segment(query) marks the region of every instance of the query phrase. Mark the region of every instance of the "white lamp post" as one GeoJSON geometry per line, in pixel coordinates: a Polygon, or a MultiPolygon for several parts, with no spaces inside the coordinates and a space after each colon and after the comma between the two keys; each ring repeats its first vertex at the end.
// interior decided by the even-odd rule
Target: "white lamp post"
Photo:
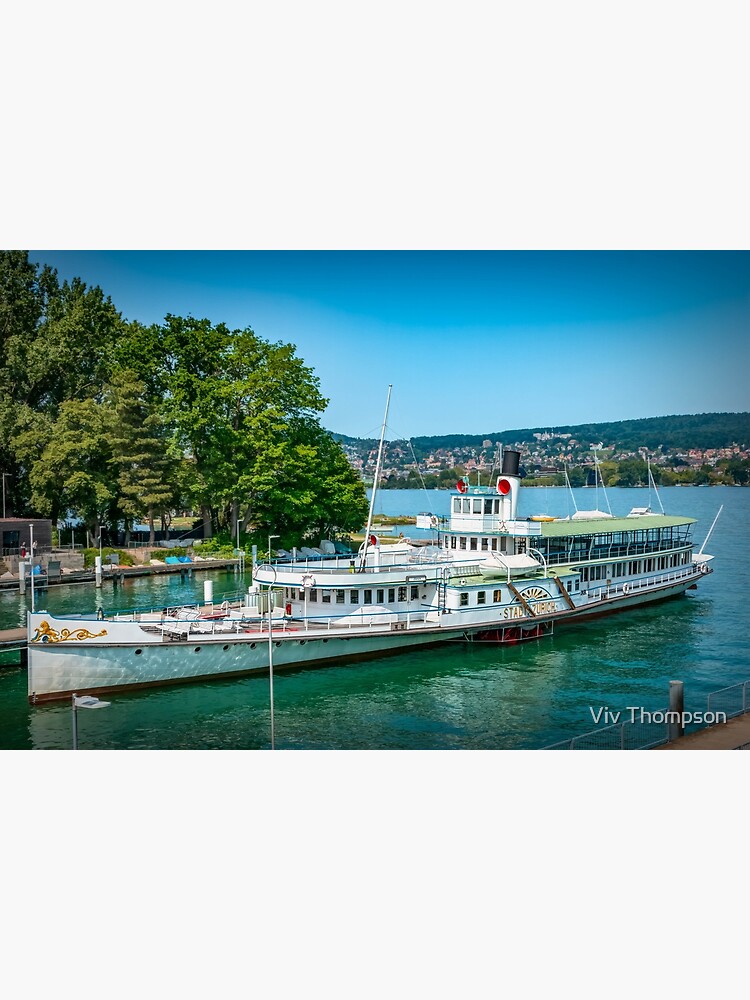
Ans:
{"type": "Polygon", "coordinates": [[[108,707],[111,703],[102,701],[95,697],[91,696],[86,696],[78,697],[76,693],[72,693],[72,721],[73,743],[73,749],[78,750],[77,710],[80,708],[92,709],[96,709],[108,707]]]}
{"type": "Polygon", "coordinates": [[[34,581],[34,550],[33,529],[33,525],[29,525],[30,533],[30,565],[31,587],[31,610],[33,614],[35,610],[34,581]]]}
{"type": "MultiPolygon", "coordinates": [[[[273,695],[273,653],[272,630],[272,592],[270,583],[267,591],[268,601],[268,646],[269,668],[270,713],[271,727],[271,749],[275,750],[274,698],[273,695]]],[[[270,564],[271,558],[271,540],[281,537],[278,535],[268,535],[268,558],[270,564]]]]}

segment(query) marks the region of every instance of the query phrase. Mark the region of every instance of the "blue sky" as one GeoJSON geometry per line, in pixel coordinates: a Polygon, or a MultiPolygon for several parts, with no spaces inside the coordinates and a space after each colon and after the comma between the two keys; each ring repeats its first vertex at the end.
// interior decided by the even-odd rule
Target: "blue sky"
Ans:
{"type": "Polygon", "coordinates": [[[667,414],[749,410],[750,253],[728,252],[421,251],[417,252],[119,251],[31,251],[31,259],[55,266],[63,278],[77,277],[102,287],[126,318],[159,323],[167,312],[204,317],[239,328],[249,326],[264,339],[290,341],[320,378],[322,392],[331,400],[322,422],[332,430],[356,436],[378,435],[389,382],[393,384],[388,437],[451,433],[489,434],[511,428],[616,420],[667,414]]]}

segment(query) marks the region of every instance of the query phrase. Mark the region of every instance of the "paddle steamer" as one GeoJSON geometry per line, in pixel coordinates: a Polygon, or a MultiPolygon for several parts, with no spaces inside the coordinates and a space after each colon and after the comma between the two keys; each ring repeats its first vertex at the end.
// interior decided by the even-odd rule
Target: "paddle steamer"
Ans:
{"type": "Polygon", "coordinates": [[[437,524],[429,544],[418,545],[405,538],[390,546],[371,533],[372,503],[365,540],[358,553],[314,559],[308,555],[288,561],[269,561],[254,566],[253,583],[241,601],[124,615],[56,617],[43,610],[28,615],[28,694],[31,702],[69,697],[71,693],[95,693],[230,675],[261,673],[286,668],[301,668],[387,655],[450,641],[512,643],[546,636],[557,626],[678,596],[711,572],[711,556],[694,550],[692,535],[694,519],[635,508],[623,517],[599,511],[579,511],[569,519],[518,515],[521,486],[518,451],[505,450],[501,472],[492,486],[473,486],[461,479],[451,497],[450,517],[445,525],[437,524]]]}

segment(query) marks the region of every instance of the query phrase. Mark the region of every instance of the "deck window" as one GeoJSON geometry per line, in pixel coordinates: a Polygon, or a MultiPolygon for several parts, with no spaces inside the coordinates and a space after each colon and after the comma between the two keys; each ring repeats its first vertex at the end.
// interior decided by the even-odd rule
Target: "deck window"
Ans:
{"type": "Polygon", "coordinates": [[[395,588],[389,588],[388,591],[388,603],[395,603],[395,588]]]}
{"type": "Polygon", "coordinates": [[[467,546],[467,540],[465,536],[461,536],[460,538],[459,536],[459,549],[464,550],[466,550],[467,546]]]}
{"type": "Polygon", "coordinates": [[[482,551],[487,551],[488,549],[488,539],[484,536],[481,540],[481,547],[482,551]]]}
{"type": "Polygon", "coordinates": [[[473,514],[482,514],[482,499],[473,499],[473,514]]]}
{"type": "Polygon", "coordinates": [[[336,589],[336,604],[345,604],[345,591],[342,589],[336,589]]]}
{"type": "Polygon", "coordinates": [[[500,500],[499,498],[494,500],[494,513],[499,515],[500,511],[500,500]]]}
{"type": "Polygon", "coordinates": [[[402,602],[407,600],[407,588],[404,586],[400,586],[398,589],[398,601],[402,602]]]}
{"type": "Polygon", "coordinates": [[[486,604],[486,592],[482,591],[477,593],[477,605],[482,605],[486,604]]]}
{"type": "Polygon", "coordinates": [[[491,515],[493,511],[493,498],[487,498],[484,502],[484,515],[491,515]]]}
{"type": "Polygon", "coordinates": [[[331,603],[331,591],[322,591],[322,603],[331,603]]]}
{"type": "Polygon", "coordinates": [[[461,511],[461,498],[457,497],[453,497],[453,513],[459,514],[461,511]]]}
{"type": "Polygon", "coordinates": [[[502,591],[499,589],[493,591],[493,603],[502,603],[502,591]]]}
{"type": "Polygon", "coordinates": [[[372,590],[368,589],[365,589],[364,592],[363,604],[368,605],[372,605],[372,590]]]}
{"type": "Polygon", "coordinates": [[[412,585],[410,589],[410,600],[417,600],[419,597],[419,590],[418,586],[412,585]]]}
{"type": "Polygon", "coordinates": [[[384,604],[384,589],[378,589],[376,593],[376,600],[378,604],[384,604]]]}
{"type": "Polygon", "coordinates": [[[452,549],[456,549],[456,536],[451,536],[450,539],[450,548],[452,549]]]}
{"type": "Polygon", "coordinates": [[[309,600],[312,602],[317,603],[317,600],[318,592],[316,588],[314,588],[310,590],[310,596],[309,600]]]}
{"type": "Polygon", "coordinates": [[[465,497],[462,501],[462,513],[466,514],[470,513],[471,501],[465,497]]]}
{"type": "Polygon", "coordinates": [[[358,590],[350,590],[350,604],[355,604],[355,605],[359,603],[359,594],[358,590]]]}
{"type": "Polygon", "coordinates": [[[497,538],[493,537],[491,540],[491,550],[493,551],[497,551],[497,538]]]}
{"type": "Polygon", "coordinates": [[[475,551],[477,550],[477,543],[478,541],[476,537],[471,537],[470,540],[470,550],[475,551]]]}
{"type": "Polygon", "coordinates": [[[467,592],[462,592],[459,596],[459,603],[460,607],[464,607],[468,606],[468,600],[469,596],[467,592]]]}

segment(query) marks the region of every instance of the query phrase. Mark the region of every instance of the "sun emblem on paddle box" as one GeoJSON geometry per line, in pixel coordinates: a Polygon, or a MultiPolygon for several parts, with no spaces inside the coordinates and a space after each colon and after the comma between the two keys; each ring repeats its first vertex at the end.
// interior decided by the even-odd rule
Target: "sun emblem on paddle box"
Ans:
{"type": "Polygon", "coordinates": [[[523,591],[523,597],[527,600],[533,601],[544,600],[549,600],[550,596],[548,592],[541,588],[537,587],[531,587],[523,591]]]}

